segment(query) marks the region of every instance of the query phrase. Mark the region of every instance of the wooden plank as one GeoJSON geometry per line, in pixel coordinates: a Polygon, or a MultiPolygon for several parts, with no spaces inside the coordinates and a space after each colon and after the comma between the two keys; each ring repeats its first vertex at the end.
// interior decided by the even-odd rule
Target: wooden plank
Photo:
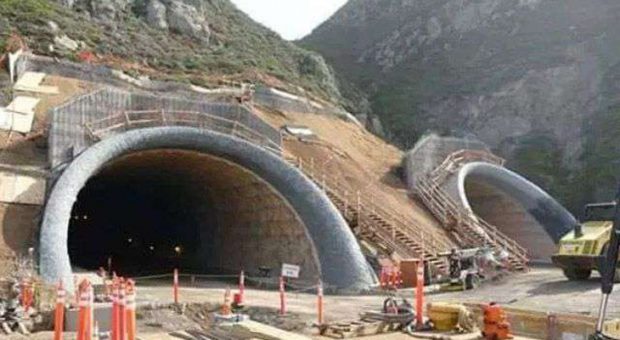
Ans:
{"type": "Polygon", "coordinates": [[[274,340],[311,340],[308,337],[294,333],[289,332],[264,324],[249,320],[248,320],[237,323],[229,324],[222,324],[221,328],[230,328],[234,334],[236,333],[241,336],[246,335],[252,335],[259,339],[274,340]]]}

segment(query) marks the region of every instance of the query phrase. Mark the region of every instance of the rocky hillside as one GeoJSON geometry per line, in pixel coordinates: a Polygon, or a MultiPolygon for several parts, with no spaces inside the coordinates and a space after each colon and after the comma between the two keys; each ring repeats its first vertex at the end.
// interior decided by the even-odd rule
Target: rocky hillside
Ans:
{"type": "Polygon", "coordinates": [[[207,86],[214,85],[223,79],[256,81],[298,92],[299,86],[323,98],[338,100],[340,96],[332,72],[318,54],[306,51],[282,39],[275,33],[253,21],[227,0],[0,0],[0,52],[4,50],[12,35],[18,35],[36,53],[105,64],[111,64],[132,74],[192,83],[207,86]]]}
{"type": "Polygon", "coordinates": [[[473,134],[489,144],[501,155],[508,158],[509,164],[551,192],[578,214],[580,204],[587,200],[610,199],[620,175],[620,97],[620,2],[605,0],[467,0],[350,0],[339,12],[302,41],[302,45],[321,52],[340,74],[366,92],[374,112],[380,116],[392,139],[403,147],[409,147],[423,134],[430,130],[444,134],[473,134]]]}

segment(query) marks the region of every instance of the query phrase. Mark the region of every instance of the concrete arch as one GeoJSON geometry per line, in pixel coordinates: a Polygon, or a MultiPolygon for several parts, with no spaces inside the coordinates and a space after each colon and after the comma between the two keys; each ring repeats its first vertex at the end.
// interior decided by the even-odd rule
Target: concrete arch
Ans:
{"type": "Polygon", "coordinates": [[[459,171],[446,185],[449,192],[457,194],[458,201],[467,209],[499,228],[503,232],[529,250],[532,260],[548,261],[550,256],[555,250],[555,245],[563,235],[572,229],[577,222],[572,214],[541,188],[513,171],[493,164],[482,162],[473,162],[465,165],[459,171]]]}
{"type": "Polygon", "coordinates": [[[60,279],[70,285],[71,267],[67,244],[69,222],[73,206],[80,191],[91,177],[95,175],[108,163],[120,157],[139,152],[157,149],[167,149],[188,150],[211,155],[236,164],[254,173],[276,190],[288,203],[303,222],[306,234],[314,248],[322,280],[328,285],[343,290],[360,290],[369,288],[376,280],[365,260],[354,236],[344,220],[325,194],[299,171],[274,154],[243,140],[214,132],[184,127],[159,127],[129,131],[106,139],[86,150],[65,169],[51,191],[43,215],[40,236],[40,268],[43,278],[49,282],[56,282],[60,279]]]}

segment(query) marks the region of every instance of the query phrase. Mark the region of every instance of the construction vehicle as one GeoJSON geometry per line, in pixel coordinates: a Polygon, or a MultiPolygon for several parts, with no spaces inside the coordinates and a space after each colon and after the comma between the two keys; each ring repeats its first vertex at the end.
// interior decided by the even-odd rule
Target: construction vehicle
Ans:
{"type": "Polygon", "coordinates": [[[480,284],[482,277],[479,265],[479,258],[483,251],[479,248],[472,248],[470,249],[453,249],[449,252],[438,254],[448,258],[449,266],[449,270],[448,285],[443,288],[446,290],[464,290],[475,289],[480,284]]]}
{"type": "Polygon", "coordinates": [[[613,339],[603,334],[603,328],[610,294],[612,293],[615,280],[617,276],[618,259],[620,244],[620,186],[614,204],[614,212],[613,225],[609,231],[608,244],[600,259],[601,285],[602,295],[599,310],[598,320],[596,325],[595,334],[589,337],[594,340],[598,340],[613,339]]]}
{"type": "MultiPolygon", "coordinates": [[[[616,206],[616,202],[607,202],[603,203],[586,204],[582,222],[576,225],[573,230],[560,239],[558,252],[552,256],[552,260],[555,265],[563,270],[565,276],[570,280],[587,280],[591,275],[592,271],[596,270],[600,272],[600,258],[607,250],[609,246],[610,235],[613,227],[613,216],[616,206]]],[[[620,278],[620,273],[615,277],[620,278]]]]}

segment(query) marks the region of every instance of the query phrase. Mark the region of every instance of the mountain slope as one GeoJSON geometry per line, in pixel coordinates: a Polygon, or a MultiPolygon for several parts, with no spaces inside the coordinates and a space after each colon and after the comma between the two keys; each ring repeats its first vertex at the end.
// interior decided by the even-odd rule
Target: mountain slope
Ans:
{"type": "Polygon", "coordinates": [[[37,53],[73,59],[79,58],[81,52],[88,51],[97,55],[97,62],[118,66],[132,73],[148,75],[154,78],[191,82],[200,85],[213,85],[222,79],[260,81],[297,92],[297,86],[301,86],[317,95],[326,99],[338,100],[340,96],[333,74],[320,56],[302,49],[282,39],[275,33],[252,20],[227,0],[0,0],[0,49],[14,33],[22,37],[30,48],[37,53]]]}
{"type": "Polygon", "coordinates": [[[578,0],[470,0],[350,0],[339,12],[302,41],[302,45],[322,53],[342,76],[366,91],[375,114],[379,115],[394,141],[408,148],[423,134],[430,130],[444,134],[474,134],[509,160],[508,164],[553,193],[574,211],[586,200],[609,199],[619,178],[618,171],[613,175],[601,174],[602,162],[618,162],[618,150],[608,147],[620,139],[604,128],[615,123],[619,99],[617,90],[620,84],[620,34],[620,2],[609,0],[582,1],[578,0]]]}

